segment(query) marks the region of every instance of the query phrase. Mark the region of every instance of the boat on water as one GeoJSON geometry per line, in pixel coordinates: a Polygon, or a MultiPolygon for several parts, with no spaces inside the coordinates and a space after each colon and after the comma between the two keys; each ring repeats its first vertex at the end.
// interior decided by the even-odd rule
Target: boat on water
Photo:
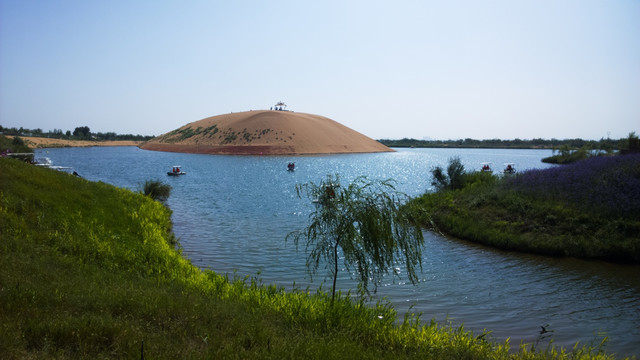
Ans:
{"type": "Polygon", "coordinates": [[[171,170],[172,171],[167,172],[167,175],[172,176],[186,175],[186,172],[183,172],[180,165],[174,165],[171,170]]]}
{"type": "Polygon", "coordinates": [[[312,200],[313,203],[318,204],[324,205],[336,198],[336,190],[341,184],[328,183],[321,187],[318,187],[317,192],[312,200]]]}
{"type": "Polygon", "coordinates": [[[482,165],[481,170],[483,172],[492,172],[491,165],[493,163],[489,162],[484,162],[480,164],[482,165]]]}
{"type": "Polygon", "coordinates": [[[53,164],[50,158],[46,157],[44,157],[42,158],[36,159],[33,163],[34,165],[44,167],[51,167],[53,164]]]}
{"type": "Polygon", "coordinates": [[[503,172],[506,174],[516,174],[515,163],[505,163],[505,168],[503,172]]]}
{"type": "Polygon", "coordinates": [[[291,172],[295,171],[295,163],[291,162],[289,164],[288,162],[287,170],[291,172]]]}
{"type": "MultiPolygon", "coordinates": [[[[50,158],[46,157],[42,157],[44,158],[39,158],[35,160],[32,164],[36,166],[52,169],[57,170],[72,170],[72,167],[65,166],[53,165],[53,163],[50,158]]],[[[77,172],[73,171],[73,174],[79,176],[77,172]]]]}

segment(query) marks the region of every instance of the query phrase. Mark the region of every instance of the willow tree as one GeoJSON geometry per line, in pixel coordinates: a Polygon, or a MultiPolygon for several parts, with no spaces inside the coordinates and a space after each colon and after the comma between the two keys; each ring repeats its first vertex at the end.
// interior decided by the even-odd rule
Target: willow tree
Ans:
{"type": "Polygon", "coordinates": [[[332,293],[332,303],[335,298],[336,282],[340,266],[341,252],[344,268],[350,273],[355,273],[357,279],[365,291],[369,294],[369,282],[378,287],[384,275],[391,273],[395,278],[400,276],[399,265],[403,264],[409,281],[414,285],[419,281],[417,271],[422,269],[422,251],[424,240],[420,226],[412,220],[411,212],[404,204],[409,196],[396,190],[392,180],[369,180],[365,177],[359,177],[347,186],[341,186],[338,176],[329,176],[318,184],[312,182],[295,186],[299,198],[305,197],[316,204],[315,209],[309,216],[310,223],[305,229],[292,232],[287,235],[287,240],[292,239],[298,249],[300,241],[304,239],[308,255],[306,264],[310,277],[316,274],[321,264],[326,264],[333,278],[332,293]]]}

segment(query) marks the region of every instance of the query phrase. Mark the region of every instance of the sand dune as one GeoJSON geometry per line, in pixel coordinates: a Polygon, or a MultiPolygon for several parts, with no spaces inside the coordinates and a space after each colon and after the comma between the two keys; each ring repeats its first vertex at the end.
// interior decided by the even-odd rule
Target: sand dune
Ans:
{"type": "Polygon", "coordinates": [[[260,110],[226,114],[211,117],[187,124],[180,128],[157,137],[141,145],[142,149],[162,151],[217,154],[243,154],[247,155],[266,154],[314,154],[388,152],[393,150],[370,138],[335,121],[325,117],[311,114],[283,111],[260,110]]]}

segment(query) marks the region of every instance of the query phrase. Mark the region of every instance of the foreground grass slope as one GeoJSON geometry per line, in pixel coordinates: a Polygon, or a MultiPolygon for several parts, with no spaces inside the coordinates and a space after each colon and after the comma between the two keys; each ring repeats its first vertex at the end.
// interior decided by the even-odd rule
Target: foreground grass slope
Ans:
{"type": "Polygon", "coordinates": [[[454,329],[434,323],[423,324],[414,317],[397,325],[395,312],[386,305],[368,306],[341,295],[332,306],[326,293],[288,292],[251,278],[233,281],[209,271],[202,272],[187,261],[174,249],[169,210],[147,197],[102,183],[94,183],[60,172],[39,168],[13,160],[0,158],[0,351],[0,359],[45,358],[141,358],[192,358],[320,358],[324,359],[363,358],[478,359],[611,358],[598,353],[597,349],[578,348],[568,353],[552,348],[539,352],[526,346],[510,353],[509,344],[493,344],[486,341],[487,333],[476,336],[462,329],[454,329]]]}
{"type": "Polygon", "coordinates": [[[431,215],[429,221],[433,221],[441,231],[468,240],[504,249],[558,256],[566,256],[589,259],[604,259],[610,261],[640,263],[640,154],[593,157],[568,165],[541,170],[534,170],[503,179],[482,173],[468,173],[461,176],[465,184],[462,188],[426,194],[414,200],[422,207],[428,210],[431,215]]]}

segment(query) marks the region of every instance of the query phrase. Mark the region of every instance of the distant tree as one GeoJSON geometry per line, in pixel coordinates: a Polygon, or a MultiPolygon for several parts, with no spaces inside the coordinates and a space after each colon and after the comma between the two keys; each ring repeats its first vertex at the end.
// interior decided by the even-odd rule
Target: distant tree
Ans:
{"type": "Polygon", "coordinates": [[[640,151],[640,140],[638,136],[635,132],[636,131],[629,133],[628,137],[620,140],[620,147],[623,153],[631,152],[635,152],[640,151]]]}
{"type": "Polygon", "coordinates": [[[299,198],[304,195],[316,204],[315,211],[310,214],[310,223],[305,229],[289,233],[285,239],[293,239],[297,248],[301,239],[306,240],[306,249],[309,253],[306,262],[308,272],[312,276],[316,273],[321,262],[326,261],[333,277],[332,294],[332,304],[335,298],[336,283],[340,262],[341,251],[346,271],[356,270],[359,283],[364,291],[369,292],[368,287],[370,280],[376,288],[384,276],[391,271],[395,277],[400,275],[396,263],[405,263],[408,279],[414,284],[418,283],[417,268],[421,269],[423,238],[421,228],[412,221],[413,217],[407,207],[402,205],[402,201],[408,199],[406,195],[395,190],[392,180],[380,181],[370,181],[365,177],[359,177],[346,187],[341,186],[338,176],[329,176],[318,184],[312,182],[295,186],[299,198]]]}
{"type": "Polygon", "coordinates": [[[82,138],[86,138],[89,137],[90,133],[90,128],[87,126],[84,126],[80,127],[76,127],[73,133],[73,136],[82,138]]]}
{"type": "Polygon", "coordinates": [[[16,146],[25,146],[25,143],[23,139],[17,136],[15,136],[12,141],[12,144],[16,146]]]}
{"type": "Polygon", "coordinates": [[[562,144],[558,149],[560,155],[564,157],[569,156],[569,155],[572,151],[573,150],[569,144],[562,144]]]}
{"type": "Polygon", "coordinates": [[[634,151],[640,150],[640,140],[638,136],[635,132],[631,132],[628,137],[627,142],[628,140],[629,149],[632,150],[636,150],[634,151]]]}
{"type": "Polygon", "coordinates": [[[102,133],[100,132],[95,135],[97,139],[102,140],[116,140],[118,139],[118,135],[114,132],[112,132],[102,133]]]}

